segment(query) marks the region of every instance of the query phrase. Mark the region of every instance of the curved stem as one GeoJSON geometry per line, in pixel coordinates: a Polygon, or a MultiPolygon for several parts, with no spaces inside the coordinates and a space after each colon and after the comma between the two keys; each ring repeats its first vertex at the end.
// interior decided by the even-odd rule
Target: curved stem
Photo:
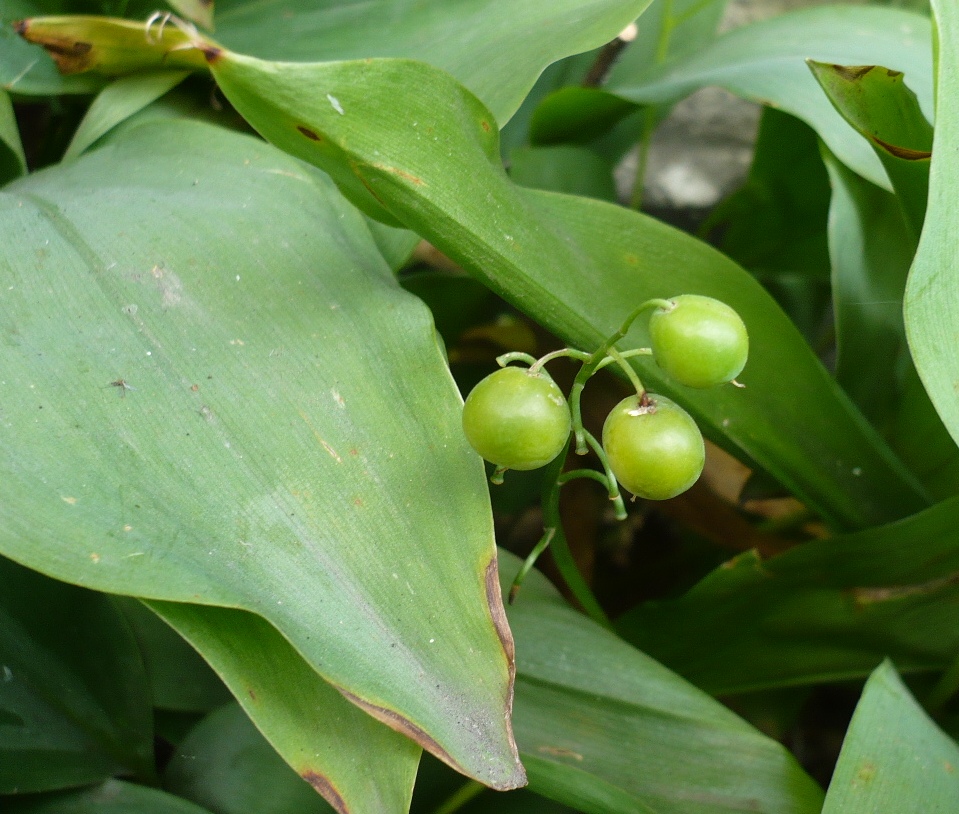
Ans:
{"type": "Polygon", "coordinates": [[[595,480],[603,485],[608,491],[609,487],[608,481],[605,475],[592,469],[577,469],[565,472],[558,478],[558,482],[561,486],[573,480],[582,478],[595,480]]]}
{"type": "Polygon", "coordinates": [[[531,366],[536,363],[537,359],[529,353],[517,351],[499,355],[496,359],[497,364],[501,367],[505,367],[512,362],[517,361],[525,362],[531,366]]]}
{"type": "Polygon", "coordinates": [[[589,617],[608,629],[612,630],[612,624],[593,594],[578,568],[573,557],[562,529],[559,511],[559,489],[557,483],[549,492],[548,500],[544,502],[544,517],[547,525],[556,529],[551,544],[553,560],[570,590],[589,617]]]}
{"type": "MultiPolygon", "coordinates": [[[[576,444],[575,449],[577,454],[586,454],[587,450],[581,412],[581,395],[587,381],[601,366],[615,344],[627,334],[634,321],[645,311],[651,308],[673,309],[674,305],[670,301],[660,298],[654,298],[644,302],[629,314],[619,330],[608,337],[583,365],[576,377],[570,395],[570,403],[574,434],[576,444]]],[[[618,361],[615,356],[612,361],[618,361]]],[[[639,388],[638,393],[644,392],[639,388]]]]}
{"type": "Polygon", "coordinates": [[[580,572],[570,551],[563,531],[559,509],[559,500],[563,467],[569,448],[569,441],[562,452],[548,467],[546,474],[542,501],[545,533],[513,582],[509,594],[511,603],[519,587],[535,560],[546,547],[551,547],[554,561],[563,579],[576,599],[589,616],[608,629],[612,629],[611,623],[580,572]]]}
{"type": "Polygon", "coordinates": [[[530,368],[531,372],[536,373],[548,362],[556,358],[567,357],[579,360],[585,362],[590,359],[590,354],[571,348],[564,348],[546,354],[532,364],[530,368]]]}
{"type": "MultiPolygon", "coordinates": [[[[630,350],[619,352],[619,356],[623,359],[627,359],[639,356],[653,356],[652,348],[637,348],[630,350]]],[[[601,370],[618,361],[612,355],[608,355],[598,364],[596,370],[601,370]]]]}
{"type": "Polygon", "coordinates": [[[626,520],[627,514],[624,503],[619,488],[618,482],[610,467],[608,458],[602,446],[596,438],[591,434],[587,432],[585,434],[586,440],[593,450],[599,459],[604,469],[607,488],[609,493],[609,497],[614,505],[615,515],[617,520],[626,520]]]}
{"type": "Polygon", "coordinates": [[[638,395],[641,396],[646,392],[644,386],[633,368],[620,353],[613,348],[610,348],[609,355],[622,369],[625,373],[627,377],[633,385],[638,395]]]}
{"type": "Polygon", "coordinates": [[[936,684],[923,701],[923,705],[930,714],[937,714],[945,705],[959,690],[959,654],[944,672],[936,684]]]}
{"type": "Polygon", "coordinates": [[[453,792],[439,807],[435,809],[434,814],[453,814],[458,811],[464,806],[488,788],[476,780],[469,780],[453,792]]]}
{"type": "Polygon", "coordinates": [[[508,594],[508,604],[512,605],[519,591],[526,576],[543,552],[549,545],[555,535],[556,531],[555,527],[545,528],[543,535],[524,562],[520,570],[514,578],[508,594]]]}

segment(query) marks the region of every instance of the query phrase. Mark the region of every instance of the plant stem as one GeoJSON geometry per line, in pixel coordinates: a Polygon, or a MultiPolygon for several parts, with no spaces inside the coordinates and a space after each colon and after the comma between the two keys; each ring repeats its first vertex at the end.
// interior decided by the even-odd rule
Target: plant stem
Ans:
{"type": "Polygon", "coordinates": [[[942,675],[939,680],[923,701],[923,705],[928,712],[933,714],[939,711],[959,690],[959,656],[958,654],[942,675]]]}
{"type": "Polygon", "coordinates": [[[498,356],[495,360],[500,367],[505,367],[512,362],[517,361],[525,362],[531,366],[538,362],[536,358],[530,354],[518,351],[514,351],[498,356]]]}
{"type": "MultiPolygon", "coordinates": [[[[644,302],[630,313],[620,328],[606,339],[602,344],[589,358],[577,374],[570,393],[570,401],[576,453],[580,455],[586,454],[587,448],[584,429],[582,424],[581,395],[587,381],[603,364],[613,346],[625,336],[638,316],[649,308],[663,308],[670,309],[674,307],[672,303],[660,298],[654,298],[644,302]]],[[[613,361],[620,361],[614,356],[613,361]]],[[[642,386],[640,383],[640,395],[642,386]]]]}
{"type": "Polygon", "coordinates": [[[512,605],[519,591],[526,576],[540,556],[550,543],[555,535],[556,531],[555,527],[544,528],[544,533],[540,540],[533,549],[524,562],[520,570],[514,578],[508,594],[508,604],[512,605]]]}
{"type": "Polygon", "coordinates": [[[434,814],[453,814],[475,798],[485,790],[487,787],[474,780],[469,780],[449,796],[440,806],[435,809],[434,814]]]}
{"type": "Polygon", "coordinates": [[[548,478],[543,501],[544,527],[556,529],[551,541],[551,549],[554,561],[560,573],[573,595],[589,616],[607,629],[613,629],[611,624],[576,565],[563,530],[560,514],[560,474],[565,457],[566,449],[558,458],[559,465],[547,473],[548,478]]]}

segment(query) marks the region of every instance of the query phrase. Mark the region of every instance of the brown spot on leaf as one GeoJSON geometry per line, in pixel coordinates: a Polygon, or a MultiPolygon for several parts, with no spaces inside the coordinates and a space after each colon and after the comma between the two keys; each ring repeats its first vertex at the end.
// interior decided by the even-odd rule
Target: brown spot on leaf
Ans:
{"type": "Polygon", "coordinates": [[[839,76],[849,81],[855,81],[859,80],[875,68],[875,66],[847,66],[835,64],[830,66],[839,76]]]}
{"type": "Polygon", "coordinates": [[[320,141],[323,139],[317,133],[310,129],[302,125],[298,125],[297,129],[301,134],[314,141],[320,141]]]}
{"type": "Polygon", "coordinates": [[[212,45],[204,45],[199,46],[208,64],[213,64],[221,58],[222,54],[222,49],[212,45]]]}
{"type": "Polygon", "coordinates": [[[491,129],[490,123],[486,120],[482,120],[481,122],[481,126],[484,131],[488,133],[491,129]]]}
{"type": "Polygon", "coordinates": [[[256,695],[255,691],[251,688],[249,690],[248,688],[248,693],[251,699],[251,700],[256,701],[256,695]]]}
{"type": "Polygon", "coordinates": [[[582,761],[584,756],[568,748],[547,746],[541,746],[536,750],[541,753],[558,757],[568,757],[578,761],[582,761]]]}
{"type": "Polygon", "coordinates": [[[386,172],[397,176],[409,181],[418,186],[424,185],[423,180],[416,176],[399,168],[387,165],[379,164],[374,164],[371,166],[386,172]]]}
{"type": "Polygon", "coordinates": [[[952,574],[917,584],[866,588],[857,588],[851,589],[850,593],[857,604],[862,605],[896,600],[913,596],[929,595],[959,584],[959,573],[952,574]]]}
{"type": "Polygon", "coordinates": [[[877,770],[875,764],[868,762],[864,762],[856,773],[854,784],[869,784],[875,777],[877,770]]]}
{"type": "Polygon", "coordinates": [[[312,770],[306,770],[301,773],[301,777],[313,787],[318,793],[322,795],[339,814],[349,814],[349,810],[343,798],[337,790],[329,780],[329,779],[312,770]]]}

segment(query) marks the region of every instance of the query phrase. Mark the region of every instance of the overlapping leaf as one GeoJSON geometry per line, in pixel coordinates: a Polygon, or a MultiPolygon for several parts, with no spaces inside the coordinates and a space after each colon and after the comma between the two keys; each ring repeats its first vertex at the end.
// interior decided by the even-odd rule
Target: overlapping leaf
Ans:
{"type": "Polygon", "coordinates": [[[618,631],[634,644],[709,692],[720,694],[865,676],[888,655],[905,671],[938,669],[952,660],[959,647],[959,499],[953,498],[904,521],[850,535],[809,543],[766,561],[749,552],[719,568],[679,600],[645,604],[619,619],[618,631]]]}
{"type": "Polygon", "coordinates": [[[667,62],[653,70],[630,74],[626,69],[611,76],[606,91],[638,104],[661,104],[676,101],[705,86],[721,86],[741,96],[776,107],[806,121],[844,163],[874,183],[888,188],[889,182],[879,160],[861,137],[842,119],[822,93],[806,65],[806,59],[845,65],[882,65],[905,73],[907,85],[917,94],[925,113],[932,115],[932,49],[929,19],[905,10],[872,7],[828,6],[801,10],[733,30],[689,56],[667,62]]]}
{"type": "Polygon", "coordinates": [[[903,684],[892,665],[886,662],[873,673],[867,682],[847,733],[828,791],[822,814],[868,814],[879,811],[947,812],[953,810],[959,797],[959,746],[933,723],[903,684]]]}
{"type": "Polygon", "coordinates": [[[1,801],[7,814],[210,814],[210,812],[181,798],[156,789],[117,780],[109,780],[99,786],[75,791],[50,794],[22,796],[1,801]]]}
{"type": "Polygon", "coordinates": [[[333,809],[281,760],[252,724],[241,708],[235,704],[228,704],[207,717],[192,730],[177,749],[166,768],[164,782],[166,788],[182,797],[222,814],[328,814],[333,809]]]}
{"type": "MultiPolygon", "coordinates": [[[[390,60],[320,64],[268,63],[207,47],[214,76],[233,105],[270,141],[328,171],[348,196],[372,215],[394,218],[425,237],[541,323],[580,347],[591,347],[615,330],[632,307],[648,298],[690,292],[722,298],[741,313],[751,334],[751,358],[744,375],[749,390],[721,389],[696,393],[670,384],[655,366],[643,368],[650,385],[687,405],[712,436],[748,460],[756,461],[836,524],[856,527],[910,514],[926,505],[922,490],[846,400],[780,309],[749,274],[704,244],[648,218],[608,204],[514,187],[502,172],[492,116],[474,97],[443,73],[420,63],[390,60]],[[788,370],[790,388],[782,387],[783,372],[788,370]]],[[[632,346],[646,343],[639,329],[626,340],[632,346]]]]}
{"type": "MultiPolygon", "coordinates": [[[[297,774],[343,814],[405,814],[409,804],[421,750],[416,744],[365,714],[319,676],[275,629],[261,618],[239,610],[154,601],[148,604],[196,647],[223,678],[250,717],[270,743],[295,772],[288,771],[295,781],[297,774]],[[371,763],[377,767],[375,773],[369,770],[371,763]]],[[[263,771],[277,774],[281,785],[291,785],[282,779],[286,774],[273,764],[281,762],[274,754],[263,771]]],[[[200,768],[180,779],[189,786],[200,783],[200,768]]],[[[258,750],[261,737],[245,738],[258,750]]],[[[204,804],[205,796],[185,795],[204,804]]],[[[290,794],[302,798],[295,785],[290,794]]],[[[236,761],[218,757],[228,766],[236,761]]]]}
{"type": "MultiPolygon", "coordinates": [[[[515,721],[522,757],[530,775],[530,789],[592,814],[716,814],[746,811],[792,814],[819,812],[823,793],[782,746],[764,736],[714,700],[568,606],[544,578],[533,571],[508,615],[517,637],[518,669],[515,721]]],[[[514,557],[501,553],[505,586],[520,565],[514,557]]]]}
{"type": "Polygon", "coordinates": [[[427,309],[397,286],[362,220],[321,175],[255,139],[206,125],[172,121],[128,129],[110,145],[6,188],[0,199],[3,242],[0,362],[4,392],[0,414],[0,551],[38,570],[99,589],[159,599],[245,608],[271,621],[318,672],[364,708],[492,786],[513,786],[523,779],[509,733],[511,641],[502,618],[483,468],[461,434],[459,398],[442,358],[427,309]]]}
{"type": "Polygon", "coordinates": [[[959,261],[959,240],[955,227],[955,192],[959,178],[959,7],[947,0],[935,0],[932,4],[937,18],[939,40],[936,94],[937,102],[937,121],[930,172],[929,202],[923,232],[907,285],[905,307],[906,328],[914,361],[927,391],[954,440],[959,441],[959,400],[955,397],[959,384],[959,356],[954,352],[959,328],[959,288],[955,284],[955,270],[959,261]]]}
{"type": "MultiPolygon", "coordinates": [[[[510,118],[544,69],[558,59],[598,47],[613,38],[649,5],[650,0],[529,0],[520,4],[507,0],[429,0],[412,4],[403,0],[377,0],[361,3],[340,0],[300,0],[292,14],[285,0],[222,0],[216,4],[217,37],[232,48],[268,59],[331,60],[376,57],[405,57],[421,59],[451,72],[488,104],[501,125],[510,118]]],[[[40,49],[19,41],[8,24],[35,15],[82,13],[90,9],[66,0],[50,3],[11,0],[0,13],[0,85],[23,94],[90,92],[103,85],[93,74],[60,78],[49,58],[40,49]]],[[[126,5],[126,15],[143,20],[157,5],[141,0],[126,5]]]]}
{"type": "Polygon", "coordinates": [[[143,665],[130,628],[108,597],[51,580],[0,557],[0,794],[40,792],[99,782],[115,774],[137,774],[146,779],[152,775],[152,735],[150,697],[143,665]]]}

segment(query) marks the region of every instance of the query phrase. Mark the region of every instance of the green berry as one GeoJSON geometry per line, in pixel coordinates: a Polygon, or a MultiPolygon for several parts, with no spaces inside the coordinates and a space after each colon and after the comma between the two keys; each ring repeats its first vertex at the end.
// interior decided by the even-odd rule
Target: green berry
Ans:
{"type": "Polygon", "coordinates": [[[693,388],[707,388],[732,381],[742,371],[748,357],[748,335],[744,324],[736,311],[716,299],[697,295],[682,295],[670,299],[671,308],[660,307],[650,316],[649,327],[652,350],[657,364],[671,377],[680,383],[693,388]]]}
{"type": "Polygon", "coordinates": [[[496,371],[477,384],[465,401],[463,415],[463,429],[472,447],[485,459],[501,467],[518,470],[530,470],[544,466],[555,458],[566,444],[571,428],[570,412],[562,392],[554,382],[540,374],[530,374],[528,369],[513,366],[496,371]]]}
{"type": "Polygon", "coordinates": [[[634,394],[617,404],[605,421],[602,441],[610,467],[620,484],[628,491],[642,498],[657,500],[672,498],[690,488],[701,474],[705,460],[704,441],[696,423],[688,413],[672,401],[660,395],[648,394],[644,400],[634,394]]]}

